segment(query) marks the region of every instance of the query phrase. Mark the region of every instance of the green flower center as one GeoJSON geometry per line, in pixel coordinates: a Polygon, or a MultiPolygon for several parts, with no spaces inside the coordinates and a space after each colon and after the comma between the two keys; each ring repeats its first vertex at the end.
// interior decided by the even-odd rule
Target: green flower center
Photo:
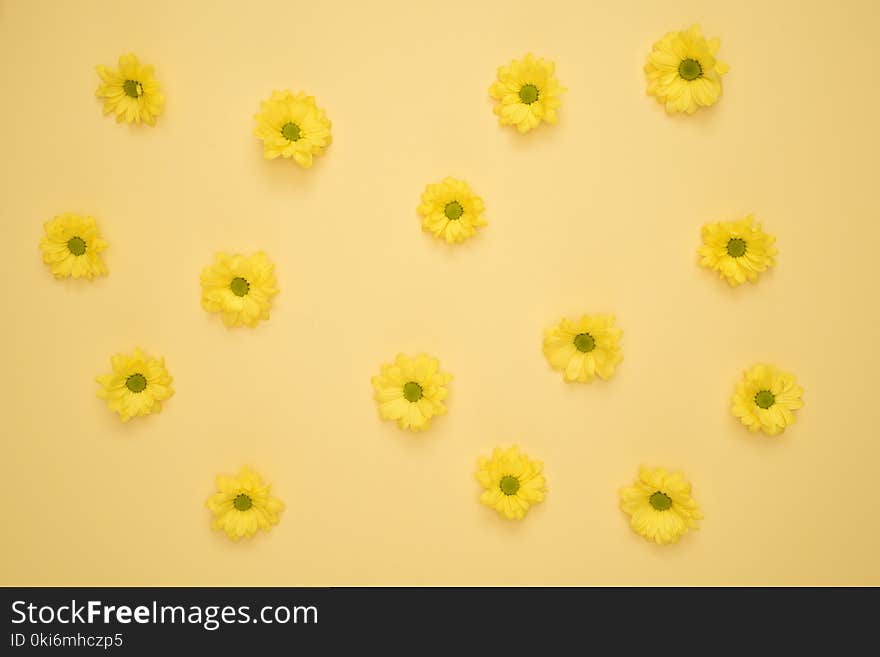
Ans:
{"type": "Polygon", "coordinates": [[[141,84],[137,81],[128,79],[123,84],[123,89],[126,95],[132,98],[138,98],[142,95],[143,91],[141,84]]]}
{"type": "Polygon", "coordinates": [[[691,58],[688,58],[681,61],[679,65],[678,70],[680,77],[686,80],[691,81],[696,79],[702,77],[703,73],[702,67],[699,61],[691,58]]]}
{"type": "Polygon", "coordinates": [[[241,493],[234,498],[233,504],[235,508],[240,511],[246,511],[252,507],[253,503],[251,497],[243,493],[241,493]]]}
{"type": "Polygon", "coordinates": [[[84,254],[86,249],[86,242],[81,238],[76,236],[67,241],[67,245],[70,252],[71,253],[76,256],[80,256],[84,254]]]}
{"type": "Polygon", "coordinates": [[[670,509],[672,505],[672,501],[670,497],[663,492],[657,491],[650,496],[649,502],[654,509],[660,511],[664,511],[670,509]]]}
{"type": "Polygon", "coordinates": [[[755,394],[755,404],[762,409],[768,409],[775,404],[775,395],[768,390],[761,390],[755,394]]]}
{"type": "Polygon", "coordinates": [[[447,218],[451,220],[458,220],[462,216],[464,211],[462,205],[457,201],[453,201],[445,205],[444,213],[447,218]]]}
{"type": "Polygon", "coordinates": [[[125,384],[130,391],[134,393],[139,393],[146,389],[147,383],[146,379],[141,373],[136,373],[127,377],[125,384]]]}
{"type": "Polygon", "coordinates": [[[500,479],[500,488],[503,493],[508,496],[516,494],[520,487],[520,483],[517,477],[506,475],[500,479]]]}
{"type": "Polygon", "coordinates": [[[292,142],[298,141],[301,137],[301,130],[299,126],[291,122],[287,122],[281,129],[281,134],[287,139],[292,142]]]}
{"type": "Polygon", "coordinates": [[[404,397],[410,402],[416,402],[422,398],[423,394],[423,390],[420,384],[411,381],[404,384],[403,391],[404,397]]]}
{"type": "Polygon", "coordinates": [[[526,84],[519,90],[519,96],[522,102],[529,105],[537,101],[539,94],[538,88],[532,84],[526,84]]]}
{"type": "Polygon", "coordinates": [[[237,297],[242,297],[249,293],[250,286],[249,282],[245,279],[241,277],[236,277],[231,281],[229,286],[231,290],[237,297]]]}
{"type": "Polygon", "coordinates": [[[592,351],[595,347],[595,339],[588,333],[582,333],[575,336],[574,340],[574,344],[579,351],[586,353],[592,351]]]}
{"type": "Polygon", "coordinates": [[[731,238],[728,242],[726,248],[728,253],[731,257],[738,258],[743,256],[746,252],[746,242],[740,238],[731,238]]]}

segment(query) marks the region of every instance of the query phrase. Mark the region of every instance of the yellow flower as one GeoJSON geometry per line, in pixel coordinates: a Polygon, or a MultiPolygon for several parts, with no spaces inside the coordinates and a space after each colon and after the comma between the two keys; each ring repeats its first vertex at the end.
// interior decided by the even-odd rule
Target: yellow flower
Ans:
{"type": "Polygon", "coordinates": [[[296,94],[286,91],[273,91],[271,98],[260,103],[261,111],[254,116],[257,124],[253,134],[264,141],[264,158],[271,159],[279,157],[292,158],[304,168],[312,167],[313,155],[322,155],[325,149],[331,142],[331,123],[323,110],[317,107],[314,97],[305,95],[302,91],[296,94]]]}
{"type": "Polygon", "coordinates": [[[803,388],[797,384],[794,375],[783,371],[772,365],[758,364],[745,372],[743,378],[737,385],[732,400],[732,414],[753,432],[760,430],[769,435],[776,435],[784,431],[787,426],[794,423],[795,419],[794,411],[803,407],[803,388]]]}
{"type": "Polygon", "coordinates": [[[448,394],[446,386],[452,379],[451,375],[439,370],[439,360],[423,353],[411,358],[399,353],[393,364],[383,364],[380,369],[380,374],[371,379],[380,414],[383,419],[396,420],[400,428],[415,431],[425,430],[429,427],[432,417],[446,413],[446,408],[443,402],[448,394]]]}
{"type": "Polygon", "coordinates": [[[222,475],[216,477],[217,492],[211,495],[206,502],[206,506],[214,515],[211,529],[222,529],[234,542],[243,537],[252,537],[259,529],[268,530],[279,521],[278,514],[284,510],[284,504],[278,499],[270,495],[270,485],[262,482],[260,476],[247,467],[242,467],[238,475],[234,477],[222,475]]]}
{"type": "Polygon", "coordinates": [[[492,110],[499,116],[500,125],[514,125],[520,133],[524,133],[536,128],[542,120],[552,124],[557,122],[557,108],[561,105],[560,94],[568,90],[560,86],[554,74],[555,64],[536,57],[530,53],[521,60],[513,60],[510,65],[498,67],[497,80],[489,87],[489,94],[498,101],[492,110]]]}
{"type": "Polygon", "coordinates": [[[109,410],[119,414],[123,422],[137,416],[143,416],[161,412],[163,402],[175,394],[171,386],[172,378],[165,367],[164,358],[149,358],[141,349],[136,348],[132,355],[118,354],[111,358],[113,373],[97,376],[96,381],[101,385],[96,395],[102,399],[106,399],[109,410]]]}
{"type": "Polygon", "coordinates": [[[164,103],[164,97],[160,90],[159,82],[153,77],[153,65],[141,65],[136,56],[131,53],[119,57],[118,71],[99,65],[95,67],[102,81],[96,92],[97,96],[104,99],[104,114],[114,113],[118,122],[139,123],[143,122],[149,125],[155,125],[155,118],[161,113],[164,103]]]}
{"type": "Polygon", "coordinates": [[[721,43],[718,38],[707,40],[702,36],[698,24],[686,30],[669,32],[659,41],[655,43],[644,69],[648,79],[648,94],[656,97],[659,102],[664,104],[668,113],[681,112],[692,114],[700,107],[707,107],[716,103],[722,92],[721,76],[729,71],[728,65],[715,59],[721,43]]]}
{"type": "Polygon", "coordinates": [[[477,480],[484,489],[479,499],[482,503],[494,509],[501,515],[510,520],[520,520],[524,518],[531,505],[543,501],[546,493],[546,482],[542,472],[543,462],[531,460],[514,445],[508,449],[494,448],[491,458],[478,458],[477,480]]]}
{"type": "Polygon", "coordinates": [[[755,222],[751,214],[739,221],[704,224],[702,228],[702,246],[697,250],[701,258],[700,265],[718,272],[720,277],[726,279],[730,286],[735,287],[746,281],[755,282],[760,273],[775,265],[774,257],[778,252],[774,245],[775,237],[762,231],[760,223],[755,222]]]}
{"type": "Polygon", "coordinates": [[[94,218],[90,216],[83,217],[72,213],[66,213],[44,223],[45,236],[41,238],[40,245],[45,263],[50,266],[51,273],[58,279],[69,277],[90,279],[107,273],[107,269],[99,254],[107,247],[107,243],[100,238],[94,218]]]}
{"type": "Polygon", "coordinates": [[[268,320],[270,315],[271,298],[278,293],[274,271],[274,265],[262,251],[250,256],[235,254],[218,253],[214,264],[205,267],[201,275],[202,296],[201,301],[203,308],[209,312],[220,312],[225,326],[230,327],[244,325],[255,327],[260,320],[268,320]]]}
{"type": "Polygon", "coordinates": [[[549,363],[554,369],[562,371],[565,382],[591,383],[595,375],[606,380],[611,377],[616,367],[623,359],[618,343],[622,335],[622,330],[614,326],[615,318],[611,313],[606,315],[584,315],[576,321],[564,319],[556,326],[546,329],[543,342],[543,351],[549,363]]]}
{"type": "Polygon", "coordinates": [[[423,230],[431,232],[435,237],[446,240],[449,244],[461,242],[476,234],[476,228],[487,225],[487,221],[482,216],[484,205],[482,199],[473,193],[466,182],[447,176],[441,183],[427,185],[421,197],[422,202],[417,209],[419,214],[423,217],[422,224],[423,230]]]}
{"type": "Polygon", "coordinates": [[[698,505],[691,497],[691,485],[680,472],[670,473],[662,468],[650,468],[644,465],[639,468],[639,476],[633,486],[620,489],[621,509],[631,517],[630,524],[633,530],[640,535],[659,544],[676,543],[690,528],[697,529],[697,520],[704,518],[698,505]]]}

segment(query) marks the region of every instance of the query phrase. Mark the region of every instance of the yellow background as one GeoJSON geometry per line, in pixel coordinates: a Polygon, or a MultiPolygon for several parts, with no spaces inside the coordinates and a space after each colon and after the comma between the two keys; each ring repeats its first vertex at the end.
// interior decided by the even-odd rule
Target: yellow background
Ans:
{"type": "Polygon", "coordinates": [[[531,2],[60,2],[0,1],[2,277],[5,297],[2,327],[3,533],[0,584],[880,584],[878,510],[877,281],[880,217],[877,187],[879,9],[873,0],[843,2],[531,2]],[[642,66],[654,40],[694,22],[722,40],[721,59],[731,64],[719,105],[690,117],[669,117],[646,92],[642,66]],[[199,273],[217,250],[248,252],[263,248],[277,264],[280,292],[269,321],[254,329],[229,330],[199,307],[199,273]],[[670,548],[651,545],[631,532],[616,497],[642,462],[684,470],[706,515],[701,529],[670,548]],[[447,414],[425,434],[409,434],[378,418],[369,378],[396,353],[433,353],[453,376],[447,414]],[[258,103],[274,89],[308,90],[333,120],[333,145],[310,171],[287,161],[264,161],[251,125],[258,103]],[[567,386],[540,353],[544,325],[585,312],[615,312],[623,331],[624,361],[611,381],[567,386]],[[524,136],[498,125],[486,92],[498,66],[531,50],[554,61],[566,93],[559,123],[524,136]],[[701,223],[738,218],[751,211],[779,241],[778,267],[755,284],[733,290],[695,262],[701,223]],[[236,545],[211,529],[205,504],[217,473],[235,472],[244,463],[258,469],[288,506],[274,531],[236,545]],[[95,375],[108,371],[111,354],[138,346],[165,357],[177,390],[161,414],[123,424],[95,396],[95,375]],[[729,397],[743,368],[767,360],[795,373],[807,392],[796,424],[780,438],[751,434],[729,414],[729,397]],[[477,503],[476,458],[512,441],[546,464],[549,498],[517,525],[477,503]],[[109,277],[94,282],[53,280],[37,251],[44,221],[65,211],[95,215],[108,243],[109,277]],[[102,116],[94,68],[130,51],[155,66],[168,101],[156,128],[120,125],[102,116]],[[489,226],[465,245],[451,248],[421,231],[415,209],[424,185],[450,174],[467,180],[486,202],[489,226]]]}

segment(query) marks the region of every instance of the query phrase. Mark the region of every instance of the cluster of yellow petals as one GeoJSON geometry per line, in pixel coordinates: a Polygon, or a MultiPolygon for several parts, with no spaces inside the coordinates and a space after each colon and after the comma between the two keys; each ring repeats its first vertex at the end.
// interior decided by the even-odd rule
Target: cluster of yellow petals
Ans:
{"type": "Polygon", "coordinates": [[[729,67],[716,59],[721,40],[715,38],[707,40],[702,36],[698,24],[686,30],[669,32],[654,45],[645,67],[648,83],[648,94],[656,97],[669,113],[682,113],[693,114],[699,107],[708,107],[716,103],[722,92],[721,76],[728,72],[729,67]]]}
{"type": "Polygon", "coordinates": [[[95,94],[104,101],[103,110],[105,114],[114,114],[118,122],[154,125],[156,118],[162,111],[165,99],[160,90],[160,85],[154,76],[153,65],[142,65],[134,54],[129,53],[119,57],[118,68],[114,69],[100,65],[95,68],[102,81],[95,94]]]}

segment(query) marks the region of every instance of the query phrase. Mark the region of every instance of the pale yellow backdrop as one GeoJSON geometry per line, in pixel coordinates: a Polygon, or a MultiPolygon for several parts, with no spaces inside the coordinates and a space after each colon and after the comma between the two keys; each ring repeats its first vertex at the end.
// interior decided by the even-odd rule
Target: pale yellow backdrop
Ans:
{"type": "Polygon", "coordinates": [[[0,584],[381,584],[880,584],[878,354],[877,268],[880,222],[877,184],[880,10],[876,2],[665,1],[345,2],[66,2],[0,1],[0,109],[3,313],[2,424],[3,533],[0,584]],[[694,22],[722,40],[721,58],[731,64],[719,105],[691,117],[670,117],[646,94],[642,65],[656,38],[694,22]],[[199,272],[217,250],[265,250],[277,264],[280,290],[270,321],[253,330],[229,330],[199,307],[199,272]],[[706,515],[701,530],[664,549],[633,535],[617,505],[617,493],[642,462],[684,470],[706,515]],[[425,349],[453,374],[447,414],[425,434],[411,435],[378,418],[369,380],[384,360],[425,349]],[[313,93],[333,121],[333,145],[311,170],[263,158],[251,121],[260,100],[282,87],[313,93]],[[569,386],[547,366],[540,349],[544,325],[584,312],[616,312],[626,359],[610,382],[569,386]],[[558,124],[523,136],[497,124],[486,92],[498,66],[530,51],[554,60],[566,93],[558,124]],[[778,267],[758,283],[733,290],[695,263],[700,224],[753,213],[778,237],[778,267]],[[160,415],[121,424],[95,396],[94,376],[107,370],[111,354],[138,346],[165,356],[177,390],[160,415]],[[210,528],[205,502],[217,473],[236,471],[244,463],[260,471],[288,506],[276,529],[236,545],[210,528]],[[479,503],[473,472],[477,457],[512,441],[545,463],[550,496],[520,524],[507,523],[479,503]],[[796,373],[805,390],[805,408],[782,438],[750,434],[729,415],[729,396],[743,367],[766,360],[796,373]],[[109,277],[93,282],[53,280],[37,252],[43,221],[65,211],[94,214],[108,242],[109,277]],[[155,129],[122,125],[102,116],[94,67],[130,50],[154,65],[168,99],[155,129]],[[450,174],[466,179],[485,200],[490,225],[469,243],[452,249],[421,232],[415,209],[424,185],[450,174]]]}

